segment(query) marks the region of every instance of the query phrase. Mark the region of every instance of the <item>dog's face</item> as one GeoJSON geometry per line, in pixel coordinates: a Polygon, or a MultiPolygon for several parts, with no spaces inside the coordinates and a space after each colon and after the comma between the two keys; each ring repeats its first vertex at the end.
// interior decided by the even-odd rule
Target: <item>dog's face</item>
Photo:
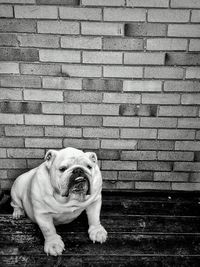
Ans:
{"type": "Polygon", "coordinates": [[[67,148],[59,151],[51,150],[48,151],[45,157],[46,161],[46,165],[48,169],[51,183],[56,193],[64,197],[68,197],[70,199],[76,199],[80,201],[84,201],[86,196],[90,194],[92,180],[94,176],[95,168],[97,162],[97,158],[95,153],[91,152],[84,153],[83,151],[77,149],[71,148],[67,148]]]}

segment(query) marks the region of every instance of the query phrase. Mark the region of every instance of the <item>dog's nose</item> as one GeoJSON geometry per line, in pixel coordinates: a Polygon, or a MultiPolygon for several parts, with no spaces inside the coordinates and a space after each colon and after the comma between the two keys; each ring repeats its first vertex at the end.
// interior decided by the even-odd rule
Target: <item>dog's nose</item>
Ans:
{"type": "Polygon", "coordinates": [[[73,174],[77,174],[82,175],[84,173],[83,169],[79,168],[77,168],[73,170],[73,174]]]}

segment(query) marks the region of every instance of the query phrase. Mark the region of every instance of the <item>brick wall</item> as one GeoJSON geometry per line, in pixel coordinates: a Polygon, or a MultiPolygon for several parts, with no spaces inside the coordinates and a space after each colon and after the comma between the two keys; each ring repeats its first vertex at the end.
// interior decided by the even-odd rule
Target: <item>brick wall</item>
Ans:
{"type": "Polygon", "coordinates": [[[1,187],[7,190],[18,175],[42,162],[46,151],[50,148],[59,149],[66,146],[73,146],[81,149],[97,151],[104,179],[104,189],[156,189],[179,190],[200,190],[200,112],[199,108],[200,98],[200,23],[200,1],[194,0],[27,0],[0,0],[0,159],[0,171],[1,187]]]}

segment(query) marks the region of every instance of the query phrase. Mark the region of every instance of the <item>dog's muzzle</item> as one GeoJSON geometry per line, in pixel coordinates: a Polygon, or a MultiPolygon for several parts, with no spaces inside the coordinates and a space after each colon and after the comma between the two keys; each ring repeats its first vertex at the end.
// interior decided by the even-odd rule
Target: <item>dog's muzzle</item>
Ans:
{"type": "Polygon", "coordinates": [[[86,195],[90,194],[90,184],[89,179],[87,175],[83,169],[79,167],[77,168],[76,168],[72,171],[72,175],[70,176],[69,181],[67,192],[67,196],[70,194],[82,194],[86,195]]]}

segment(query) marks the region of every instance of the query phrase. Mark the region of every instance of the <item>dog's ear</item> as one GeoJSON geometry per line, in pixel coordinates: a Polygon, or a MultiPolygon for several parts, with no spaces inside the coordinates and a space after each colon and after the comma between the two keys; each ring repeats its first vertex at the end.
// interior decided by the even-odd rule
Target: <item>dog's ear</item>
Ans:
{"type": "Polygon", "coordinates": [[[58,152],[55,150],[48,150],[45,156],[46,165],[49,169],[54,160],[58,152]]]}
{"type": "Polygon", "coordinates": [[[91,161],[92,162],[95,164],[97,164],[97,157],[96,153],[92,152],[87,152],[85,153],[91,161]]]}

